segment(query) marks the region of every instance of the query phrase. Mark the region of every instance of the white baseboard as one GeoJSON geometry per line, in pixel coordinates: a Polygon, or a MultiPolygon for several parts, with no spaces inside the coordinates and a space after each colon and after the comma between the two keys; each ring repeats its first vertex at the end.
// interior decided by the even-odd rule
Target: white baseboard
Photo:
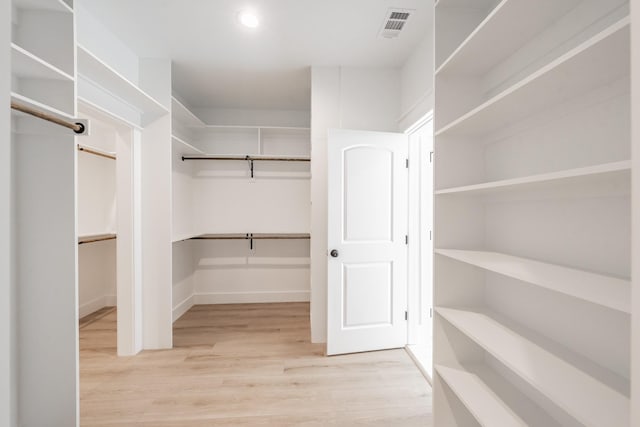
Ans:
{"type": "Polygon", "coordinates": [[[105,307],[109,307],[116,306],[116,296],[103,296],[87,302],[79,306],[78,311],[79,318],[82,318],[99,310],[105,307]]]}
{"type": "Polygon", "coordinates": [[[186,313],[194,304],[194,295],[191,295],[178,304],[173,308],[173,313],[172,318],[174,322],[186,313]]]}
{"type": "Polygon", "coordinates": [[[423,375],[432,386],[433,384],[431,374],[428,370],[432,368],[425,365],[431,362],[426,359],[430,359],[424,353],[425,349],[421,347],[413,345],[406,345],[405,349],[409,355],[423,375]]]}
{"type": "Polygon", "coordinates": [[[310,301],[310,291],[270,291],[266,292],[218,292],[194,294],[194,300],[195,304],[224,304],[247,303],[262,303],[285,302],[306,302],[310,301]]]}

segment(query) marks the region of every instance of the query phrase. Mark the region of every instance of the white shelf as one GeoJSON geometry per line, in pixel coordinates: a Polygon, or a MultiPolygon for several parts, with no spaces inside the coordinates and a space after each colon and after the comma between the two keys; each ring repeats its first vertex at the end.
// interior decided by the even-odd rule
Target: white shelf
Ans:
{"type": "Polygon", "coordinates": [[[52,80],[56,80],[74,82],[74,77],[52,65],[14,43],[11,43],[11,65],[13,74],[20,78],[26,78],[52,80]]]}
{"type": "Polygon", "coordinates": [[[474,366],[473,369],[459,367],[450,367],[436,363],[435,370],[482,427],[513,427],[529,425],[504,402],[496,393],[496,388],[488,386],[476,372],[490,370],[483,366],[474,366]]]}
{"type": "Polygon", "coordinates": [[[448,249],[436,249],[435,253],[490,271],[558,292],[596,304],[626,313],[630,313],[631,281],[560,266],[494,252],[475,251],[448,249]]]}
{"type": "Polygon", "coordinates": [[[444,189],[435,191],[435,195],[486,195],[516,191],[521,192],[525,190],[540,190],[551,189],[555,191],[569,190],[574,191],[580,186],[594,191],[596,185],[603,185],[606,189],[617,188],[629,189],[631,165],[630,161],[616,162],[537,175],[478,184],[444,189]]]}
{"type": "Polygon", "coordinates": [[[64,1],[60,0],[14,0],[14,3],[18,8],[25,9],[44,10],[56,12],[73,13],[73,9],[67,5],[64,1]]]}
{"type": "Polygon", "coordinates": [[[597,427],[625,426],[629,425],[629,398],[598,381],[589,375],[483,313],[457,309],[438,307],[436,312],[490,354],[578,421],[586,426],[597,427]]]}
{"type": "Polygon", "coordinates": [[[451,135],[473,135],[477,136],[491,132],[519,121],[550,106],[577,96],[628,75],[630,70],[629,55],[629,19],[625,18],[580,45],[496,96],[436,131],[436,136],[451,135]]]}
{"type": "Polygon", "coordinates": [[[491,12],[479,26],[474,30],[436,71],[436,75],[443,74],[453,75],[464,74],[483,75],[491,68],[505,59],[573,6],[579,2],[575,0],[538,0],[533,2],[528,0],[503,0],[491,12]],[[518,21],[517,31],[512,27],[516,16],[526,16],[525,20],[518,21]]]}
{"type": "Polygon", "coordinates": [[[486,9],[496,0],[436,0],[435,3],[435,7],[440,8],[455,8],[478,9],[486,9]]]}
{"type": "Polygon", "coordinates": [[[172,96],[172,114],[173,118],[184,125],[188,127],[204,127],[205,123],[200,119],[183,104],[178,100],[172,96]]]}
{"type": "Polygon", "coordinates": [[[204,155],[205,153],[201,150],[188,143],[182,139],[174,135],[172,135],[172,140],[182,145],[186,150],[180,154],[189,155],[204,155]]]}
{"type": "Polygon", "coordinates": [[[152,121],[156,118],[168,113],[168,109],[161,104],[123,76],[82,46],[78,45],[77,50],[78,74],[94,84],[102,88],[116,98],[124,102],[140,112],[144,114],[146,123],[152,121]]]}
{"type": "MultiPolygon", "coordinates": [[[[67,113],[27,97],[14,92],[11,92],[11,101],[16,102],[31,108],[56,116],[65,120],[76,120],[76,118],[71,115],[67,113]]],[[[12,113],[27,116],[26,114],[18,112],[12,109],[12,113]]]]}

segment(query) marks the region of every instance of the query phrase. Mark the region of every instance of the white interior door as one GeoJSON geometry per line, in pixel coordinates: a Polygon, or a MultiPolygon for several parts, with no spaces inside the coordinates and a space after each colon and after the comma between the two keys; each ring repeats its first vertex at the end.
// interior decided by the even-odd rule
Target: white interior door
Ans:
{"type": "Polygon", "coordinates": [[[407,248],[406,244],[407,224],[407,136],[403,134],[342,130],[330,130],[328,141],[328,321],[327,351],[328,355],[403,347],[407,338],[407,323],[405,317],[407,306],[407,248]]]}

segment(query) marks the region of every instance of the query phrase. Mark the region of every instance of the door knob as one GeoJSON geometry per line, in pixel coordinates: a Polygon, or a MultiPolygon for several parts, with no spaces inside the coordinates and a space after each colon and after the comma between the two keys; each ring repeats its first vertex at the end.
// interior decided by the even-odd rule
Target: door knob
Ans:
{"type": "Polygon", "coordinates": [[[339,253],[338,250],[334,249],[330,252],[331,257],[335,257],[334,258],[338,257],[339,253]]]}

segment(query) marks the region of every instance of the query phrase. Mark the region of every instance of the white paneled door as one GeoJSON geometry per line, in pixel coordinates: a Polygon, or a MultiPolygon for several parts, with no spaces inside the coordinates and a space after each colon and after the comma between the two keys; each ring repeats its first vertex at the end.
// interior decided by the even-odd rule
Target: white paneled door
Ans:
{"type": "Polygon", "coordinates": [[[328,145],[328,321],[327,354],[331,355],[403,347],[407,341],[407,324],[405,317],[407,306],[407,184],[408,176],[406,164],[408,144],[406,135],[401,134],[345,130],[330,130],[328,145]]]}

